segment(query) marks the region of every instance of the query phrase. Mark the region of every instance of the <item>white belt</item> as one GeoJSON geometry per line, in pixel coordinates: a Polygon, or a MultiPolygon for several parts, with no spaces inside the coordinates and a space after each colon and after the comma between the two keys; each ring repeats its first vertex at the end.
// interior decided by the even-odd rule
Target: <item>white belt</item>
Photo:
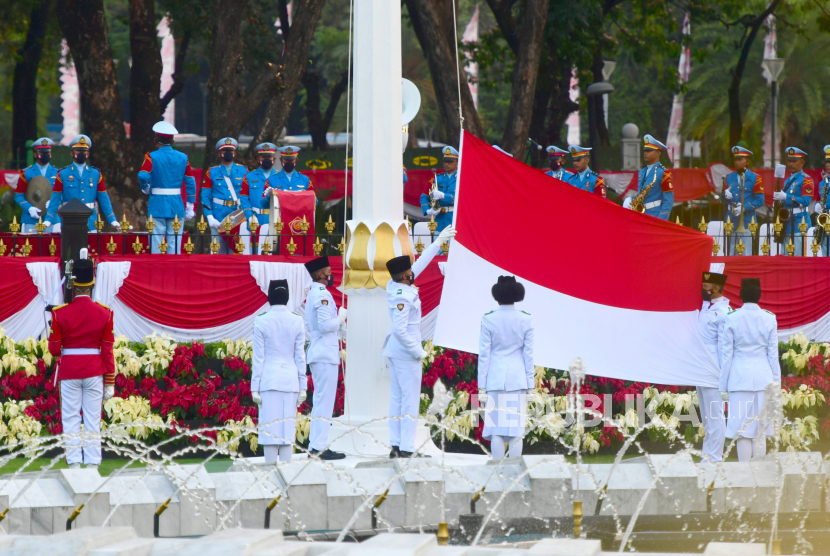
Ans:
{"type": "Polygon", "coordinates": [[[84,203],[87,207],[94,210],[97,204],[97,202],[94,202],[90,203],[84,203]]]}
{"type": "Polygon", "coordinates": [[[181,190],[166,188],[151,188],[150,193],[154,195],[181,195],[181,190]]]}
{"type": "Polygon", "coordinates": [[[661,205],[663,201],[655,201],[648,203],[644,204],[644,209],[649,209],[657,207],[661,205]]]}
{"type": "Polygon", "coordinates": [[[270,209],[253,208],[252,206],[252,212],[256,214],[268,214],[269,210],[270,209]]]}
{"type": "Polygon", "coordinates": [[[807,209],[801,208],[795,208],[791,209],[791,211],[792,214],[798,214],[805,211],[807,209]]]}
{"type": "Polygon", "coordinates": [[[62,351],[62,355],[100,355],[100,349],[90,348],[64,348],[62,351]]]}

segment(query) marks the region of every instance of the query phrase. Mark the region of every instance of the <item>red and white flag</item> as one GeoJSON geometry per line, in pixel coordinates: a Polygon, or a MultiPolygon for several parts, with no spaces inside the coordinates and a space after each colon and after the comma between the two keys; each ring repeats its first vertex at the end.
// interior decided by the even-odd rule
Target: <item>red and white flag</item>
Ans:
{"type": "Polygon", "coordinates": [[[591,375],[670,385],[717,386],[719,373],[716,362],[706,349],[697,333],[697,313],[701,306],[701,273],[710,267],[712,238],[693,230],[632,211],[554,179],[500,152],[464,131],[456,199],[455,224],[459,231],[450,248],[435,337],[436,345],[477,353],[481,317],[498,306],[489,292],[499,275],[515,275],[525,288],[527,297],[517,307],[532,314],[535,331],[534,358],[537,365],[565,370],[573,359],[581,357],[591,375]]]}

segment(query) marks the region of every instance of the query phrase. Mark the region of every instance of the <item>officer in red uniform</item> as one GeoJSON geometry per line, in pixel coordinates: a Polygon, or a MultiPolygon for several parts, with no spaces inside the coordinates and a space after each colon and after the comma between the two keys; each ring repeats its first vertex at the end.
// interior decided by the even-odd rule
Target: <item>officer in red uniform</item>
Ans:
{"type": "Polygon", "coordinates": [[[100,422],[103,402],[114,395],[115,364],[113,349],[113,313],[108,307],[92,301],[90,297],[94,284],[93,262],[86,258],[86,249],[81,249],[81,259],[75,265],[74,300],[70,303],[54,308],[52,312],[52,321],[48,344],[50,353],[57,358],[56,379],[60,381],[60,389],[63,432],[68,435],[73,435],[67,442],[66,460],[70,468],[80,468],[82,462],[89,468],[97,469],[101,461],[100,432],[100,422]],[[81,447],[81,412],[83,412],[84,434],[92,434],[93,438],[85,438],[81,447]]]}

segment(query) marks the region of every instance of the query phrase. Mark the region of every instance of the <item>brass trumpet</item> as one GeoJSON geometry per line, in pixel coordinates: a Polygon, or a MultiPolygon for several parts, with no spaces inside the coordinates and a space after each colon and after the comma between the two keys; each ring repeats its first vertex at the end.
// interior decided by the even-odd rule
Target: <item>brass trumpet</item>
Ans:
{"type": "Polygon", "coordinates": [[[823,209],[823,212],[817,216],[817,224],[815,232],[815,240],[819,245],[823,241],[826,229],[830,227],[830,215],[828,214],[826,205],[828,196],[828,189],[830,189],[830,174],[824,177],[825,185],[820,201],[823,209]]]}

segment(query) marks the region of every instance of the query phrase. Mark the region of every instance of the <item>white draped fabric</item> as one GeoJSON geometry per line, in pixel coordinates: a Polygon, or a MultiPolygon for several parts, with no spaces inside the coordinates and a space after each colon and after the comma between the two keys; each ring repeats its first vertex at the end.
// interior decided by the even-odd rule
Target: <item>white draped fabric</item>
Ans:
{"type": "Polygon", "coordinates": [[[34,284],[38,288],[38,293],[25,308],[0,323],[0,327],[4,330],[6,336],[10,337],[17,341],[21,341],[29,337],[39,338],[46,330],[46,317],[45,308],[47,304],[58,305],[64,301],[62,288],[59,287],[61,283],[60,267],[57,263],[47,262],[33,262],[26,265],[34,284]]]}

